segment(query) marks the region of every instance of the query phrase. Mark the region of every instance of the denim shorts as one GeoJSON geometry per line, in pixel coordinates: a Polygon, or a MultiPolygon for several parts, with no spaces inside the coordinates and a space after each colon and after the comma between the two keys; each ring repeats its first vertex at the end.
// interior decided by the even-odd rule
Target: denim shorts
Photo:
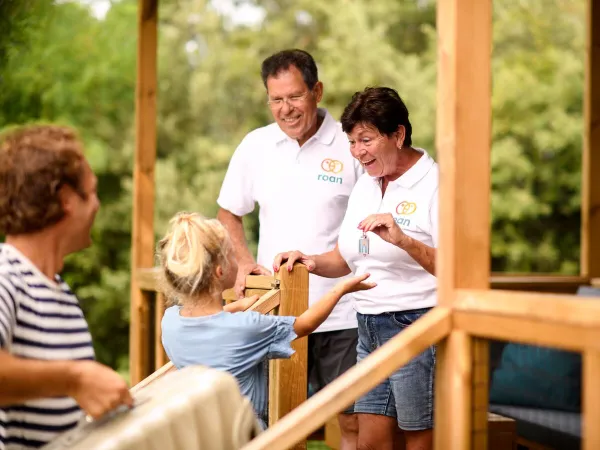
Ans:
{"type": "MultiPolygon", "coordinates": [[[[433,428],[434,378],[436,354],[436,346],[431,346],[407,364],[395,372],[381,384],[357,400],[354,407],[354,413],[365,413],[383,415],[396,418],[400,429],[411,431],[425,430],[433,428]]],[[[374,315],[357,313],[359,337],[357,351],[357,361],[359,362],[405,329],[432,308],[425,308],[408,311],[391,312],[374,315]]]]}

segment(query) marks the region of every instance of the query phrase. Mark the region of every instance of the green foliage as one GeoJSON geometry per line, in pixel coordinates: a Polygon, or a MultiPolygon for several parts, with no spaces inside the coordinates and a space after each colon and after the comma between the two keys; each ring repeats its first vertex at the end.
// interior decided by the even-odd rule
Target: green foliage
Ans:
{"type": "MultiPolygon", "coordinates": [[[[265,18],[259,24],[241,26],[218,14],[208,0],[163,0],[160,9],[157,164],[156,169],[156,238],[164,232],[169,218],[178,210],[194,210],[213,217],[217,210],[216,200],[228,161],[245,132],[271,122],[260,74],[260,63],[267,55],[286,47],[302,47],[315,55],[325,90],[323,105],[337,118],[353,93],[369,85],[388,85],[398,90],[410,109],[414,144],[434,152],[436,63],[435,2],[423,0],[348,1],[344,0],[250,0],[236,2],[262,6],[265,18]]],[[[85,142],[87,154],[99,178],[99,192],[102,204],[93,233],[95,246],[68,259],[65,276],[80,297],[94,337],[98,359],[122,371],[127,371],[132,168],[134,133],[137,1],[115,0],[105,20],[96,20],[81,3],[43,0],[0,1],[0,129],[19,123],[46,121],[70,124],[79,130],[85,142]],[[8,29],[4,19],[9,8],[13,18],[8,29]]],[[[494,2],[492,201],[492,265],[498,271],[539,271],[571,273],[578,272],[583,66],[584,0],[558,1],[494,2]]],[[[256,248],[257,212],[244,222],[252,250],[256,248]]]]}

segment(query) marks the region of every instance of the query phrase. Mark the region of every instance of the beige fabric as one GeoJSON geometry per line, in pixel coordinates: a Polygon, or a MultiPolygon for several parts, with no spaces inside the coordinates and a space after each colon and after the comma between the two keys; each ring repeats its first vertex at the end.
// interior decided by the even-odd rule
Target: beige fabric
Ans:
{"type": "Polygon", "coordinates": [[[131,411],[119,411],[95,422],[85,423],[62,435],[43,449],[48,450],[69,449],[86,450],[178,450],[182,449],[205,450],[232,450],[240,448],[260,432],[260,426],[255,416],[250,401],[241,395],[235,378],[229,374],[208,368],[196,366],[174,371],[167,374],[134,394],[136,405],[131,411]]]}

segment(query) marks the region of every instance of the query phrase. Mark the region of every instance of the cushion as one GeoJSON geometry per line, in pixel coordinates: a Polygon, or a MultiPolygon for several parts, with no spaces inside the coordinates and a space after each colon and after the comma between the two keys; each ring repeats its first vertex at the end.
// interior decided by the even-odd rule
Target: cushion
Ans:
{"type": "Polygon", "coordinates": [[[493,373],[490,391],[490,403],[508,405],[524,406],[565,411],[578,412],[581,408],[581,358],[580,354],[542,347],[511,343],[506,345],[502,354],[499,367],[493,373]]]}

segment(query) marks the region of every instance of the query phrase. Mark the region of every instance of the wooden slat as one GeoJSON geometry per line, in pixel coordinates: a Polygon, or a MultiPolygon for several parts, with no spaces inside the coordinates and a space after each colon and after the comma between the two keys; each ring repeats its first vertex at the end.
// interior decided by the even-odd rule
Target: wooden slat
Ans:
{"type": "Polygon", "coordinates": [[[305,438],[312,432],[323,425],[328,419],[341,411],[358,398],[379,384],[392,373],[421,353],[428,347],[438,342],[449,334],[451,325],[451,315],[449,309],[437,307],[418,320],[412,325],[327,386],[245,446],[244,450],[275,449],[286,449],[305,438]]]}
{"type": "Polygon", "coordinates": [[[267,314],[269,313],[280,305],[281,295],[281,291],[277,289],[273,289],[261,297],[250,309],[251,310],[258,312],[262,314],[267,314]]]}
{"type": "Polygon", "coordinates": [[[146,301],[148,296],[143,294],[135,276],[135,269],[143,267],[152,267],[154,256],[154,232],[153,228],[154,208],[154,171],[156,155],[156,111],[157,59],[157,0],[138,0],[138,24],[137,73],[135,115],[136,131],[135,157],[133,175],[133,204],[132,233],[130,329],[130,373],[131,383],[135,384],[147,376],[149,372],[147,328],[149,321],[149,309],[146,301]]]}
{"type": "Polygon", "coordinates": [[[150,268],[138,268],[135,272],[135,280],[139,289],[143,290],[152,291],[158,291],[158,281],[160,274],[160,267],[152,267],[150,268]]]}
{"type": "Polygon", "coordinates": [[[588,326],[600,328],[600,302],[573,296],[550,294],[503,291],[470,290],[461,289],[456,291],[456,301],[455,306],[457,311],[477,312],[497,315],[539,320],[551,325],[556,324],[578,326],[588,326]]]}
{"type": "MultiPolygon", "coordinates": [[[[270,369],[269,378],[269,425],[272,425],[306,400],[308,383],[307,375],[308,355],[308,337],[303,337],[294,341],[291,346],[295,351],[294,355],[289,359],[270,360],[269,365],[270,369]]],[[[286,270],[279,271],[277,277],[280,282],[280,291],[281,295],[278,314],[282,316],[298,316],[308,309],[308,272],[305,266],[296,263],[290,273],[286,270]]],[[[299,450],[306,448],[306,442],[298,442],[291,448],[299,450]]]]}
{"type": "Polygon", "coordinates": [[[597,450],[600,446],[600,428],[598,425],[600,422],[600,385],[598,381],[600,378],[600,352],[596,351],[586,351],[583,356],[583,439],[583,450],[597,450]]]}
{"type": "Polygon", "coordinates": [[[278,280],[274,276],[254,275],[246,275],[246,289],[264,289],[269,290],[274,288],[278,286],[278,280]]]}
{"type": "Polygon", "coordinates": [[[556,323],[550,323],[536,319],[520,317],[514,317],[483,313],[463,312],[458,311],[453,314],[454,326],[474,336],[484,338],[516,342],[535,345],[552,347],[572,351],[582,351],[594,349],[600,351],[600,330],[596,327],[586,327],[579,325],[564,325],[556,323]]]}
{"type": "Polygon", "coordinates": [[[581,271],[583,275],[594,277],[600,277],[600,183],[597,178],[600,171],[600,3],[596,0],[587,0],[587,27],[584,100],[584,145],[582,163],[582,226],[581,271]]]}
{"type": "Polygon", "coordinates": [[[130,389],[130,393],[134,394],[170,372],[176,370],[176,369],[172,362],[170,361],[140,382],[138,383],[130,389]]]}
{"type": "Polygon", "coordinates": [[[169,360],[166,354],[161,340],[162,332],[161,324],[165,309],[166,309],[166,300],[164,294],[160,293],[156,293],[155,314],[154,322],[155,330],[154,337],[155,335],[154,352],[155,357],[154,366],[154,370],[157,370],[166,364],[169,360]]]}

